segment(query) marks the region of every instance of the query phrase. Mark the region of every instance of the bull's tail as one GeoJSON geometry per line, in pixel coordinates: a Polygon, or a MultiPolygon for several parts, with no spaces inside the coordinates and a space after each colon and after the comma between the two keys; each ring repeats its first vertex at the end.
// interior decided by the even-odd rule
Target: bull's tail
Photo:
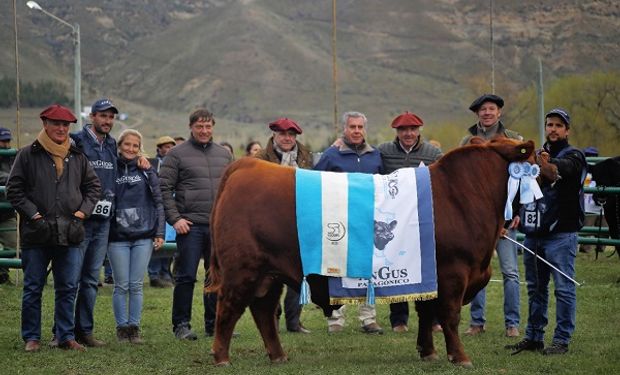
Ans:
{"type": "Polygon", "coordinates": [[[218,260],[218,251],[217,242],[213,234],[214,233],[214,229],[218,224],[218,211],[217,209],[219,200],[225,188],[228,178],[238,169],[243,165],[244,158],[233,163],[226,169],[221,178],[216,199],[212,208],[210,221],[211,225],[211,252],[209,270],[207,279],[205,283],[204,290],[205,293],[217,293],[221,286],[221,272],[218,260]]]}

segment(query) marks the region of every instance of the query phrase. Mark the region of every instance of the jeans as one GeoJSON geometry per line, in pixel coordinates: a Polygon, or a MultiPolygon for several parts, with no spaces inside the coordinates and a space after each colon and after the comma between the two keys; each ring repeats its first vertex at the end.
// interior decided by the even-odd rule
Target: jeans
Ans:
{"type": "MultiPolygon", "coordinates": [[[[518,261],[516,245],[508,240],[500,239],[497,244],[497,252],[503,280],[504,302],[503,308],[504,312],[505,328],[519,327],[520,321],[520,293],[519,278],[518,261]]],[[[486,288],[484,288],[472,299],[470,311],[471,317],[470,325],[475,326],[483,326],[486,321],[484,313],[486,302],[486,288]]],[[[507,237],[514,240],[516,237],[516,230],[508,230],[507,237]]]]}
{"type": "Polygon", "coordinates": [[[90,219],[85,221],[85,238],[79,246],[83,259],[81,266],[81,273],[75,311],[75,328],[77,334],[89,335],[93,333],[94,325],[94,310],[98,287],[99,275],[107,251],[110,220],[104,220],[90,219]]]}
{"type": "MultiPolygon", "coordinates": [[[[576,310],[576,287],[574,283],[544,263],[528,252],[524,252],[525,275],[527,283],[529,311],[525,338],[535,341],[544,341],[544,330],[548,322],[549,282],[552,275],[554,281],[556,304],[556,326],[553,337],[553,342],[568,345],[575,328],[576,310]]],[[[555,233],[542,238],[525,237],[524,245],[533,251],[574,280],[575,272],[575,261],[577,250],[577,233],[555,233]]]]}
{"type": "MultiPolygon", "coordinates": [[[[210,234],[209,225],[203,224],[193,224],[189,233],[176,236],[178,255],[175,261],[175,273],[174,277],[175,283],[173,294],[172,319],[173,329],[182,323],[187,323],[191,329],[191,318],[193,295],[198,266],[201,258],[203,256],[205,268],[208,269],[210,257],[210,234]]],[[[206,293],[202,295],[205,308],[204,321],[205,319],[205,331],[213,334],[215,321],[216,294],[212,293],[206,293]]]]}
{"type": "Polygon", "coordinates": [[[114,289],[112,301],[114,314],[117,327],[125,327],[131,325],[139,327],[143,303],[143,281],[147,266],[152,250],[152,239],[147,238],[131,241],[127,241],[109,242],[108,255],[112,269],[114,281],[114,289]]]}
{"type": "Polygon", "coordinates": [[[22,301],[21,326],[21,333],[24,341],[35,340],[41,340],[41,302],[43,289],[47,278],[47,267],[51,260],[54,279],[55,298],[54,317],[55,326],[54,333],[60,343],[74,339],[74,319],[73,310],[78,287],[79,267],[82,261],[78,247],[67,247],[55,246],[53,247],[44,247],[24,248],[21,255],[24,273],[24,281],[22,301]]]}

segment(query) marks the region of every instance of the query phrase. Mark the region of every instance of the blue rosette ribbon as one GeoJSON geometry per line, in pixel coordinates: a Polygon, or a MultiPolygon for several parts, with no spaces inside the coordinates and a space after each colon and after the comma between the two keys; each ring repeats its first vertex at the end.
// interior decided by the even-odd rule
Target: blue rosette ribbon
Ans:
{"type": "Polygon", "coordinates": [[[505,220],[512,220],[513,215],[512,204],[518,190],[520,193],[520,203],[525,204],[533,202],[538,199],[542,198],[542,192],[535,178],[540,174],[540,167],[535,164],[531,164],[527,162],[513,162],[509,164],[509,178],[507,187],[508,189],[507,199],[504,211],[505,220]]]}

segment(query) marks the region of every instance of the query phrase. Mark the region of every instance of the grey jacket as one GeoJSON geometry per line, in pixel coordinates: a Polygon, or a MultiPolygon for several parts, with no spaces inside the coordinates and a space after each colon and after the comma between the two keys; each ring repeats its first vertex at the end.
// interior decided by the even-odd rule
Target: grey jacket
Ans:
{"type": "Polygon", "coordinates": [[[182,218],[197,224],[209,224],[211,211],[215,201],[221,177],[225,169],[232,160],[232,156],[227,149],[212,141],[202,145],[192,137],[191,139],[177,146],[170,150],[161,166],[159,176],[167,223],[173,225],[182,218]]]}
{"type": "Polygon", "coordinates": [[[85,155],[75,147],[71,146],[68,155],[64,160],[65,165],[62,175],[58,180],[53,160],[37,140],[34,143],[19,150],[7,184],[7,198],[21,216],[20,225],[20,239],[23,247],[58,245],[62,246],[77,245],[83,240],[84,234],[83,223],[72,214],[79,210],[89,217],[101,193],[100,182],[85,155]],[[39,220],[30,220],[38,212],[44,217],[39,220]]]}
{"type": "Polygon", "coordinates": [[[384,173],[390,173],[400,168],[413,167],[418,167],[422,161],[427,167],[442,156],[443,156],[441,150],[429,143],[423,141],[421,137],[420,137],[418,142],[409,153],[406,153],[399,143],[398,138],[391,142],[387,142],[382,144],[377,147],[380,152],[384,168],[384,173]]]}

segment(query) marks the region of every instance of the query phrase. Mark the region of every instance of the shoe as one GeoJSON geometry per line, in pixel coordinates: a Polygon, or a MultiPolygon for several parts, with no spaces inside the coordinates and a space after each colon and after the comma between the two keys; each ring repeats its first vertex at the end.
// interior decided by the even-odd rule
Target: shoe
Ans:
{"type": "Polygon", "coordinates": [[[432,332],[434,333],[438,333],[443,332],[443,329],[441,325],[437,323],[436,323],[432,325],[432,332]]]}
{"type": "Polygon", "coordinates": [[[131,325],[127,327],[127,331],[129,342],[133,344],[143,344],[144,342],[140,334],[140,330],[138,326],[132,325],[131,325]]]}
{"type": "Polygon", "coordinates": [[[114,281],[113,276],[108,276],[104,278],[104,284],[114,285],[114,281]]]}
{"type": "Polygon", "coordinates": [[[517,327],[510,327],[506,329],[506,337],[519,337],[520,335],[520,333],[517,327]]]}
{"type": "Polygon", "coordinates": [[[307,329],[300,323],[296,328],[292,329],[287,329],[288,332],[294,333],[298,333],[307,334],[311,333],[311,331],[307,329]]]}
{"type": "Polygon", "coordinates": [[[57,337],[54,335],[53,334],[52,338],[48,344],[49,347],[52,348],[58,348],[58,344],[59,345],[57,337]]]}
{"type": "Polygon", "coordinates": [[[568,346],[567,344],[563,344],[556,342],[552,342],[552,344],[546,348],[543,349],[542,352],[543,355],[547,355],[566,354],[568,351],[568,346]]]}
{"type": "Polygon", "coordinates": [[[476,336],[480,334],[485,332],[485,328],[482,324],[482,326],[476,325],[471,325],[464,333],[464,335],[471,336],[476,336]]]}
{"type": "Polygon", "coordinates": [[[343,331],[344,329],[345,328],[341,325],[338,324],[328,325],[328,333],[330,334],[339,333],[343,331]]]}
{"type": "Polygon", "coordinates": [[[408,332],[408,326],[404,324],[400,324],[402,325],[399,325],[392,327],[393,332],[398,333],[403,333],[408,332]]]}
{"type": "Polygon", "coordinates": [[[106,345],[104,341],[96,339],[93,334],[88,335],[80,334],[76,333],[76,341],[81,344],[88,347],[102,347],[106,345]]]}
{"type": "Polygon", "coordinates": [[[367,325],[366,325],[361,328],[361,331],[368,334],[383,334],[383,329],[375,322],[372,323],[367,325]]]}
{"type": "Polygon", "coordinates": [[[39,351],[41,346],[39,340],[30,340],[26,342],[24,351],[25,350],[27,352],[35,352],[39,351]]]}
{"type": "Polygon", "coordinates": [[[128,326],[120,326],[116,328],[116,333],[117,339],[119,343],[124,343],[129,342],[128,326]]]}
{"type": "Polygon", "coordinates": [[[75,340],[67,340],[67,341],[60,343],[59,343],[58,347],[65,350],[74,350],[82,352],[86,352],[86,348],[75,340]]]}
{"type": "Polygon", "coordinates": [[[189,328],[189,324],[187,323],[180,323],[174,330],[174,334],[177,339],[182,340],[197,340],[197,335],[189,328]]]}
{"type": "Polygon", "coordinates": [[[521,341],[515,344],[505,345],[505,349],[513,350],[513,353],[510,354],[513,355],[520,353],[522,351],[541,351],[545,344],[541,341],[533,341],[526,338],[521,341]]]}
{"type": "Polygon", "coordinates": [[[156,288],[163,288],[167,287],[167,286],[164,281],[163,281],[160,279],[151,279],[150,282],[150,286],[156,288]]]}

